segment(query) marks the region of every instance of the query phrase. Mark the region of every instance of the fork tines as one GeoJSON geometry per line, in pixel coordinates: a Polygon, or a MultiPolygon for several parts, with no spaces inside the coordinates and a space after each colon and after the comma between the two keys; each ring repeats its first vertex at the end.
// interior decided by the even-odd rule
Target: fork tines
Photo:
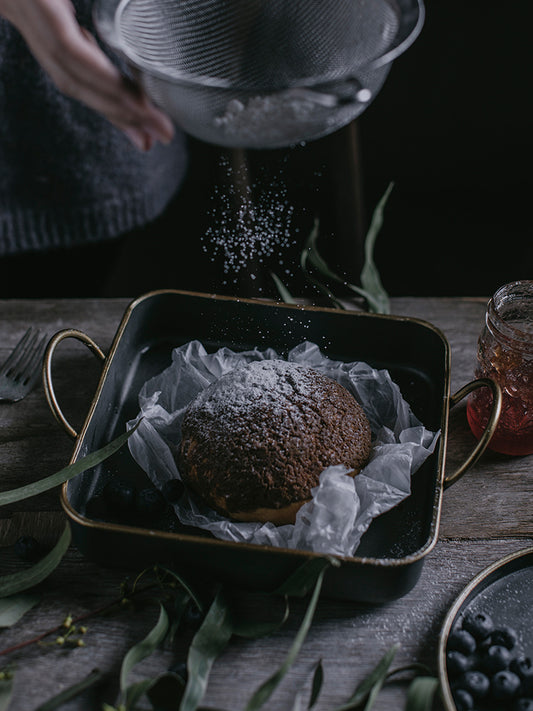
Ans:
{"type": "Polygon", "coordinates": [[[23,385],[30,381],[35,374],[42,358],[47,339],[46,335],[42,335],[40,330],[32,326],[27,331],[15,347],[0,369],[0,375],[18,382],[23,385]]]}

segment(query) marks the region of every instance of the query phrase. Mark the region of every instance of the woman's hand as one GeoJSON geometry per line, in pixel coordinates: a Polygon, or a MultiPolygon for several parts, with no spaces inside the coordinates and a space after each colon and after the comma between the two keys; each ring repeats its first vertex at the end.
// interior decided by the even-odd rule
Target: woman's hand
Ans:
{"type": "Polygon", "coordinates": [[[70,0],[0,0],[0,14],[13,24],[22,35],[36,59],[48,74],[61,92],[82,102],[103,115],[117,127],[122,130],[139,149],[148,150],[156,140],[167,143],[172,139],[174,129],[171,120],[151,103],[142,90],[132,87],[99,47],[94,37],[77,22],[74,8],[70,0]]]}

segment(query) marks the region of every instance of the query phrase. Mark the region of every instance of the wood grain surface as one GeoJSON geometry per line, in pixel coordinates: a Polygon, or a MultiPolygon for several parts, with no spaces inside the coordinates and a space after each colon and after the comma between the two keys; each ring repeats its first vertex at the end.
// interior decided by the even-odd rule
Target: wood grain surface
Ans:
{"type": "MultiPolygon", "coordinates": [[[[313,667],[322,659],[325,680],[315,711],[330,711],[343,702],[393,643],[401,645],[393,666],[420,662],[436,671],[439,632],[450,605],[473,576],[501,557],[533,544],[533,519],[531,507],[533,457],[511,458],[485,451],[480,461],[444,494],[439,541],[425,561],[420,581],[405,597],[388,604],[373,606],[321,599],[308,637],[290,672],[264,707],[268,710],[291,711],[298,690],[310,688],[313,667]]],[[[34,645],[0,657],[0,670],[7,662],[16,665],[12,711],[33,711],[45,700],[84,677],[94,667],[106,673],[104,683],[61,707],[67,711],[100,711],[103,701],[116,704],[117,680],[123,656],[156,622],[155,608],[132,611],[127,609],[90,618],[84,647],[69,650],[52,645],[34,645]]],[[[52,416],[41,386],[17,404],[0,404],[0,432],[1,490],[9,490],[53,473],[68,463],[74,443],[52,416]]],[[[58,568],[39,588],[42,601],[15,626],[0,631],[0,652],[60,624],[67,614],[78,615],[95,610],[118,597],[124,572],[96,567],[72,546],[58,568]]],[[[29,324],[38,324],[50,335],[70,326],[86,332],[106,352],[130,299],[88,300],[0,300],[0,359],[2,363],[29,324]]],[[[286,625],[270,636],[252,642],[235,638],[213,666],[203,707],[239,711],[261,682],[282,662],[302,618],[306,602],[296,600],[286,625]]],[[[424,319],[440,328],[450,343],[452,356],[451,388],[453,393],[472,378],[477,338],[483,322],[486,300],[475,298],[397,298],[392,301],[392,313],[424,319]]],[[[15,572],[21,565],[12,552],[12,545],[21,533],[32,534],[51,545],[63,527],[64,519],[56,490],[0,509],[0,575],[15,572]]],[[[100,375],[101,365],[83,345],[69,340],[59,345],[54,362],[54,384],[65,415],[76,429],[82,424],[100,375]]],[[[451,411],[446,468],[451,471],[462,462],[475,443],[466,423],[464,403],[451,411]]],[[[186,652],[183,643],[177,649],[158,651],[132,672],[132,679],[141,679],[165,670],[186,652]]],[[[404,708],[407,683],[401,680],[385,685],[373,709],[378,711],[404,708]]],[[[259,608],[270,603],[257,596],[245,603],[259,608]]]]}

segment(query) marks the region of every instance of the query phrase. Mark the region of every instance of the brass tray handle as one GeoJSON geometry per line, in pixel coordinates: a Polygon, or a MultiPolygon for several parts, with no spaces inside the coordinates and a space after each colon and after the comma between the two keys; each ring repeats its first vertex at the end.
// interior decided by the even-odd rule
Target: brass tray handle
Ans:
{"type": "Polygon", "coordinates": [[[106,356],[96,343],[88,336],[83,332],[76,329],[63,329],[54,335],[50,340],[45,351],[43,362],[43,382],[46,399],[55,418],[72,438],[76,439],[79,435],[74,428],[69,424],[60,407],[55,394],[52,379],[52,359],[56,348],[60,342],[68,338],[73,338],[86,344],[91,351],[100,359],[104,361],[106,356]]]}
{"type": "Polygon", "coordinates": [[[466,471],[478,460],[485,450],[497,426],[501,412],[502,402],[502,395],[500,386],[497,382],[489,378],[480,378],[468,383],[450,398],[450,406],[453,407],[473,391],[481,387],[489,387],[493,396],[493,401],[491,413],[486,428],[468,458],[451,474],[445,477],[443,483],[445,489],[459,480],[466,471]]]}

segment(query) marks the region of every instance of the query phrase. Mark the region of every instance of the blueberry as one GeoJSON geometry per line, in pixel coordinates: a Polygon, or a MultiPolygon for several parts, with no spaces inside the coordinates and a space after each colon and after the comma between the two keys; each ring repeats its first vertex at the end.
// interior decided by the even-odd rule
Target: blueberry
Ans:
{"type": "Polygon", "coordinates": [[[513,711],[533,711],[533,698],[527,698],[523,697],[518,699],[517,699],[513,707],[513,711]]]}
{"type": "Polygon", "coordinates": [[[487,613],[481,612],[477,612],[466,616],[463,622],[463,628],[472,634],[476,640],[482,640],[489,636],[494,631],[494,626],[491,618],[487,613]]]}
{"type": "Polygon", "coordinates": [[[510,666],[510,670],[518,676],[521,680],[522,691],[525,693],[533,693],[533,662],[530,657],[524,655],[520,655],[511,660],[510,666]]]}
{"type": "Polygon", "coordinates": [[[459,679],[456,685],[459,688],[465,690],[475,699],[480,699],[487,695],[490,687],[490,682],[488,677],[482,672],[475,670],[471,670],[465,672],[459,679]]]}
{"type": "Polygon", "coordinates": [[[472,668],[472,658],[456,650],[451,650],[446,655],[446,661],[448,674],[452,677],[454,677],[464,673],[472,668]]]}
{"type": "Polygon", "coordinates": [[[508,668],[512,657],[511,653],[507,647],[496,645],[492,645],[487,649],[482,658],[481,662],[483,670],[484,670],[490,674],[493,674],[497,672],[508,668]]]}
{"type": "Polygon", "coordinates": [[[466,689],[458,688],[454,690],[453,689],[452,693],[455,705],[457,711],[469,711],[474,708],[474,701],[472,696],[466,689]]]}
{"type": "Polygon", "coordinates": [[[166,503],[161,493],[154,486],[149,486],[138,491],[135,497],[135,511],[143,517],[146,518],[152,518],[158,516],[164,511],[166,503]]]}
{"type": "Polygon", "coordinates": [[[518,692],[520,688],[520,678],[512,672],[507,670],[503,670],[496,673],[491,680],[491,692],[494,699],[499,700],[508,700],[513,698],[518,692]]]}
{"type": "Polygon", "coordinates": [[[181,497],[184,492],[185,487],[182,481],[178,479],[171,479],[164,484],[162,488],[162,494],[169,502],[174,503],[178,501],[181,497]]]}
{"type": "Polygon", "coordinates": [[[17,539],[13,547],[15,555],[22,560],[30,562],[38,559],[42,552],[41,545],[33,536],[23,535],[17,539]]]}
{"type": "Polygon", "coordinates": [[[455,650],[466,655],[472,654],[476,649],[476,641],[472,634],[466,630],[462,629],[458,629],[453,631],[449,636],[447,647],[449,651],[455,650]]]}
{"type": "Polygon", "coordinates": [[[105,486],[103,490],[103,496],[108,504],[119,511],[128,511],[132,509],[134,503],[136,491],[134,487],[122,479],[118,478],[112,478],[105,486]]]}
{"type": "Polygon", "coordinates": [[[517,644],[518,636],[515,630],[509,626],[503,626],[495,629],[491,634],[490,638],[492,644],[503,646],[510,650],[517,644]]]}

